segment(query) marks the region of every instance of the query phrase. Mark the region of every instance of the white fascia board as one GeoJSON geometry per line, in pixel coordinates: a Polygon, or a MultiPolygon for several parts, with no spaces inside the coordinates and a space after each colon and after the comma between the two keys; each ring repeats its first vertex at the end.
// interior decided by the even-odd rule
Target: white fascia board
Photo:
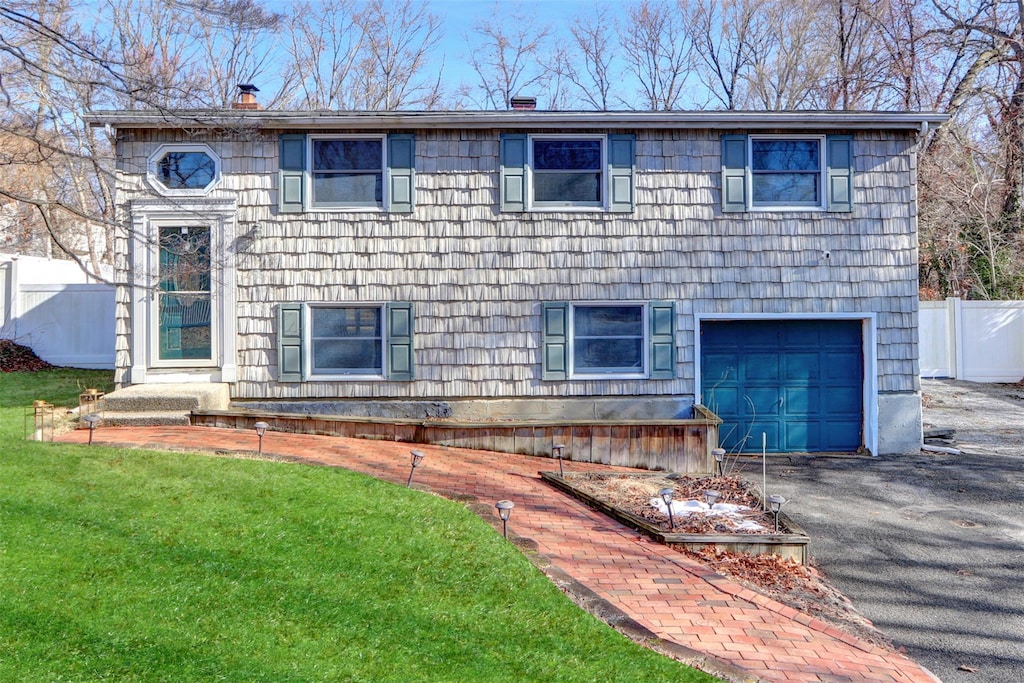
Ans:
{"type": "Polygon", "coordinates": [[[447,112],[298,112],[259,110],[182,110],[178,111],[115,111],[86,113],[83,118],[91,125],[121,128],[194,128],[251,127],[278,130],[382,130],[464,129],[549,130],[666,129],[775,130],[917,130],[946,121],[949,115],[930,112],[874,112],[794,111],[790,112],[712,111],[695,112],[575,111],[447,112]]]}

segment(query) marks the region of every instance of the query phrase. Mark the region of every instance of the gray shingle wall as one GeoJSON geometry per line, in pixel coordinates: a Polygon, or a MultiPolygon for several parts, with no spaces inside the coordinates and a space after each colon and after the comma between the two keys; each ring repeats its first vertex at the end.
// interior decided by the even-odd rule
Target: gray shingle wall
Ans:
{"type": "MultiPolygon", "coordinates": [[[[854,214],[791,212],[721,214],[719,131],[637,131],[636,210],[631,214],[552,212],[505,214],[498,213],[498,131],[418,131],[416,139],[416,210],[412,215],[314,212],[277,215],[277,134],[241,131],[216,139],[170,131],[121,131],[118,200],[124,218],[130,198],[153,195],[144,181],[146,160],[161,142],[207,141],[223,161],[223,182],[210,196],[236,199],[240,227],[258,221],[262,236],[241,250],[237,258],[239,379],[234,392],[237,397],[526,396],[693,394],[695,313],[876,313],[878,324],[878,387],[880,392],[917,391],[917,252],[913,135],[885,132],[857,133],[854,214]],[[416,304],[416,382],[277,382],[273,305],[295,301],[366,302],[411,301],[416,304]],[[656,300],[677,301],[678,378],[671,380],[540,381],[541,301],[656,300]]],[[[127,291],[118,291],[117,364],[122,373],[129,365],[127,291]]],[[[118,255],[126,253],[127,235],[120,235],[118,255]]],[[[128,263],[119,255],[121,272],[128,263]]]]}

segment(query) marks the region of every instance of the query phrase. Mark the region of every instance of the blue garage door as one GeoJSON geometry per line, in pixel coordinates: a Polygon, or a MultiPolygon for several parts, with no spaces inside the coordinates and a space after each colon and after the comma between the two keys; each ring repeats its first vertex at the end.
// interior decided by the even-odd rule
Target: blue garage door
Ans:
{"type": "Polygon", "coordinates": [[[768,452],[852,452],[863,446],[863,387],[862,322],[857,320],[831,321],[810,320],[806,321],[704,321],[701,326],[702,402],[725,421],[720,429],[720,445],[731,452],[760,452],[764,433],[768,452]]]}

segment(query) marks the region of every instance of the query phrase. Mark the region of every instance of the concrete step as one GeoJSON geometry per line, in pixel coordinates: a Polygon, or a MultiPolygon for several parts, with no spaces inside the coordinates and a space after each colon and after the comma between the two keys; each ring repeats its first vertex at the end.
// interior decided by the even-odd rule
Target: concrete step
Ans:
{"type": "Polygon", "coordinates": [[[107,413],[153,413],[174,412],[188,413],[193,410],[223,410],[228,407],[230,400],[228,385],[219,383],[197,384],[151,384],[135,385],[117,390],[105,396],[105,408],[107,413]]]}
{"type": "Polygon", "coordinates": [[[106,411],[102,422],[99,427],[128,426],[188,426],[190,421],[188,412],[174,411],[117,412],[106,411]]]}

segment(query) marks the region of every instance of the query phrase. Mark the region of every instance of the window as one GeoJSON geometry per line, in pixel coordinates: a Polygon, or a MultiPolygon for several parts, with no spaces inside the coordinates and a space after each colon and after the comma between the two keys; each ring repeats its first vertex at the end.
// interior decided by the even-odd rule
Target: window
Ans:
{"type": "Polygon", "coordinates": [[[532,195],[532,205],[536,207],[548,206],[602,207],[603,163],[603,139],[533,138],[531,147],[532,195]]]}
{"type": "Polygon", "coordinates": [[[311,375],[383,375],[381,307],[311,307],[311,375]]]}
{"type": "Polygon", "coordinates": [[[820,207],[822,182],[821,139],[772,139],[750,138],[751,152],[751,188],[752,206],[801,206],[820,207]]]}
{"type": "Polygon", "coordinates": [[[501,210],[506,212],[567,209],[574,210],[603,210],[615,212],[631,212],[634,207],[634,159],[635,137],[631,135],[533,135],[512,133],[501,135],[501,161],[500,178],[501,210]]]}
{"type": "Polygon", "coordinates": [[[278,364],[278,382],[290,382],[359,379],[411,380],[413,376],[413,313],[411,303],[394,302],[386,304],[361,305],[357,304],[293,303],[281,304],[278,308],[277,324],[278,364]]]}
{"type": "Polygon", "coordinates": [[[644,372],[644,307],[637,305],[580,305],[572,308],[572,327],[573,335],[572,362],[573,374],[636,374],[644,372]]]}
{"type": "Polygon", "coordinates": [[[391,212],[410,212],[414,211],[415,141],[413,134],[366,135],[360,136],[288,134],[279,135],[279,160],[278,207],[279,213],[298,213],[310,210],[383,210],[391,212]]]}
{"type": "Polygon", "coordinates": [[[319,138],[310,136],[310,157],[312,161],[311,207],[383,207],[384,146],[383,138],[319,138]]]}
{"type": "Polygon", "coordinates": [[[824,210],[838,212],[853,211],[853,168],[852,137],[847,135],[812,136],[748,135],[730,135],[722,135],[722,212],[735,212],[757,210],[824,210]]]}
{"type": "Polygon", "coordinates": [[[204,195],[214,188],[220,179],[220,161],[210,148],[204,145],[162,145],[148,160],[147,176],[151,184],[162,194],[173,196],[204,195]]]}
{"type": "Polygon", "coordinates": [[[670,379],[675,377],[675,310],[673,302],[631,303],[627,302],[585,303],[554,302],[542,304],[542,378],[546,380],[571,379],[632,378],[670,379]]]}

